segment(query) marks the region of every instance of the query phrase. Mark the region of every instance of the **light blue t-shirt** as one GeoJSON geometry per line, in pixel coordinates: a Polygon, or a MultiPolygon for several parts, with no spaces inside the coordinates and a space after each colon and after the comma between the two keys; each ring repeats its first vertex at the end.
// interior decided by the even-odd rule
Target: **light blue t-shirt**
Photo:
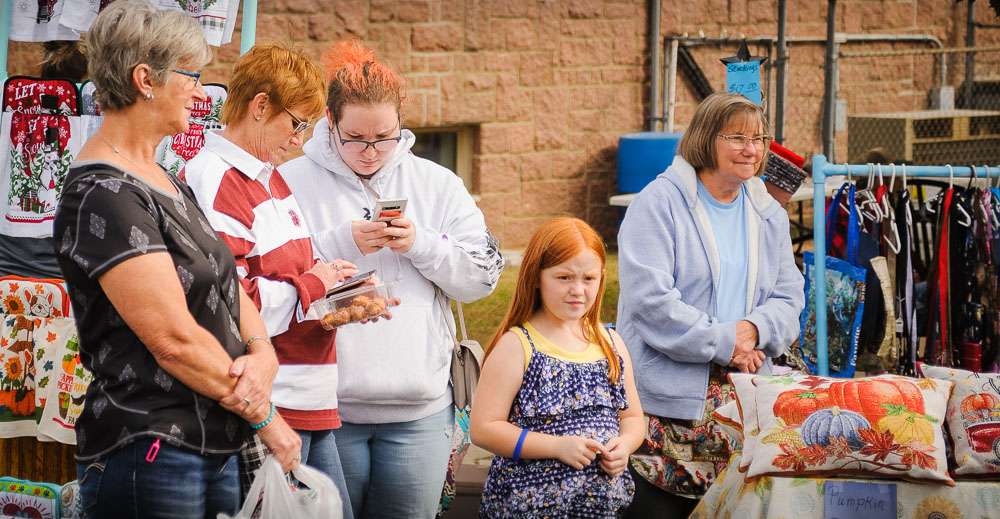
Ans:
{"type": "Polygon", "coordinates": [[[748,277],[747,227],[745,208],[745,186],[741,186],[738,196],[733,202],[727,204],[717,200],[708,192],[699,179],[697,188],[698,196],[705,209],[714,234],[719,256],[720,274],[717,289],[716,307],[718,322],[736,322],[746,317],[746,300],[748,277]]]}

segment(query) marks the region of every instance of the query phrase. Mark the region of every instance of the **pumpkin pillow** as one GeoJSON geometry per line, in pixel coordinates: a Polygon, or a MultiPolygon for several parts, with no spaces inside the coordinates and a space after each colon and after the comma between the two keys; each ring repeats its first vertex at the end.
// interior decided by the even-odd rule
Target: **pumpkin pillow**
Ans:
{"type": "Polygon", "coordinates": [[[928,378],[952,381],[955,385],[948,403],[946,418],[947,427],[954,447],[955,477],[975,478],[994,477],[1000,475],[1000,374],[985,374],[950,368],[922,365],[922,373],[928,378]]]}
{"type": "Polygon", "coordinates": [[[757,415],[760,432],[746,477],[748,481],[764,475],[849,476],[899,478],[920,482],[937,482],[954,485],[947,468],[943,423],[952,382],[887,375],[877,377],[845,380],[810,375],[794,377],[755,377],[757,415]]]}
{"type": "Polygon", "coordinates": [[[743,439],[741,462],[738,468],[741,472],[747,472],[754,452],[759,433],[755,394],[757,389],[753,382],[757,375],[745,373],[729,373],[727,376],[736,394],[736,400],[738,408],[743,439]]]}

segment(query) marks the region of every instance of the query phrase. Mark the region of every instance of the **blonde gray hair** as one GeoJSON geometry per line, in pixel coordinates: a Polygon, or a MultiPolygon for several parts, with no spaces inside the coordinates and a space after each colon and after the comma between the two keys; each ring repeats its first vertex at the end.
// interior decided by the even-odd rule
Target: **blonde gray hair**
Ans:
{"type": "Polygon", "coordinates": [[[202,29],[196,20],[179,11],[158,10],[146,0],[119,0],[112,3],[99,14],[87,35],[88,74],[97,87],[95,97],[102,110],[111,111],[131,106],[141,94],[132,79],[132,72],[136,66],[143,63],[149,65],[154,84],[166,84],[172,69],[180,64],[199,70],[212,60],[212,52],[205,41],[202,29]]]}
{"type": "MultiPolygon", "coordinates": [[[[682,137],[678,146],[678,153],[697,171],[704,169],[716,169],[717,165],[718,135],[728,123],[745,121],[759,124],[766,136],[769,131],[769,124],[762,107],[740,94],[722,92],[712,94],[705,98],[697,108],[687,129],[682,137]]],[[[756,173],[760,174],[765,168],[768,155],[766,149],[756,173]]]]}

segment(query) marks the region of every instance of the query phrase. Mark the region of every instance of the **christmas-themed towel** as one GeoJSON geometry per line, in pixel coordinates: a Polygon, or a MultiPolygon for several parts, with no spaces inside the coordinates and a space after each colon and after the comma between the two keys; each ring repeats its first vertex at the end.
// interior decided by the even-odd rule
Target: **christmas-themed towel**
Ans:
{"type": "Polygon", "coordinates": [[[75,423],[83,409],[86,391],[93,377],[80,361],[78,336],[72,319],[51,319],[51,325],[35,330],[35,343],[37,348],[44,342],[47,348],[53,348],[54,363],[48,384],[46,402],[39,421],[37,435],[40,440],[50,438],[61,443],[76,444],[76,438],[74,429],[75,423]]]}
{"type": "Polygon", "coordinates": [[[204,88],[207,98],[205,102],[195,102],[187,132],[166,137],[161,141],[156,150],[156,161],[162,166],[176,176],[184,165],[199,152],[204,143],[204,132],[208,130],[221,130],[223,126],[220,122],[221,108],[228,92],[224,85],[216,84],[205,84],[204,88]]]}
{"type": "Polygon", "coordinates": [[[0,205],[3,216],[0,220],[0,232],[9,236],[39,238],[51,236],[54,215],[68,167],[84,142],[80,118],[76,116],[78,108],[78,94],[74,83],[64,80],[44,80],[22,77],[13,77],[5,81],[2,118],[0,122],[0,185],[0,205]]]}
{"type": "MultiPolygon", "coordinates": [[[[13,41],[40,42],[58,40],[80,40],[80,33],[60,24],[62,12],[67,2],[63,0],[12,0],[11,5],[11,19],[9,23],[9,39],[13,41]]],[[[73,3],[83,3],[83,0],[73,0],[73,3]]]]}
{"type": "Polygon", "coordinates": [[[82,33],[87,32],[100,11],[112,3],[115,0],[70,0],[63,8],[59,23],[66,28],[82,33]]]}
{"type": "Polygon", "coordinates": [[[218,46],[231,42],[240,0],[154,0],[153,3],[160,9],[169,9],[181,11],[196,19],[202,26],[206,41],[211,45],[218,46]]]}

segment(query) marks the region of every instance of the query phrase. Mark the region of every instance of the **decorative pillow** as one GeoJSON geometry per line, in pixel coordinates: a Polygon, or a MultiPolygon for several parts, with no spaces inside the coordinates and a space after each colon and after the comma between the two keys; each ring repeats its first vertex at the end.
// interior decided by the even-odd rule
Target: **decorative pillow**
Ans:
{"type": "Polygon", "coordinates": [[[748,469],[759,437],[758,416],[755,396],[757,388],[752,381],[759,376],[745,373],[729,373],[728,378],[734,389],[739,412],[743,441],[741,461],[738,470],[745,473],[748,469]]]}
{"type": "Polygon", "coordinates": [[[70,307],[68,296],[62,284],[64,280],[58,279],[37,279],[10,275],[0,277],[0,298],[3,302],[1,311],[7,314],[21,314],[36,317],[60,317],[69,315],[70,307]]]}
{"type": "Polygon", "coordinates": [[[956,478],[974,478],[995,477],[1000,475],[1000,374],[984,374],[951,368],[923,365],[922,372],[927,378],[952,381],[955,385],[949,401],[946,415],[947,427],[953,444],[956,469],[952,472],[956,478]]]}
{"type": "Polygon", "coordinates": [[[714,410],[712,414],[717,423],[729,440],[730,452],[736,452],[742,450],[743,439],[742,424],[739,414],[739,408],[736,400],[732,400],[722,406],[714,410]]]}
{"type": "Polygon", "coordinates": [[[0,516],[5,517],[48,519],[60,519],[60,486],[46,483],[40,483],[3,476],[0,480],[0,516]]]}
{"type": "Polygon", "coordinates": [[[757,411],[760,433],[746,477],[747,482],[761,475],[851,476],[900,478],[918,482],[936,482],[955,485],[947,471],[947,461],[942,427],[952,382],[884,375],[876,377],[847,380],[813,376],[797,377],[755,377],[757,411]]]}

